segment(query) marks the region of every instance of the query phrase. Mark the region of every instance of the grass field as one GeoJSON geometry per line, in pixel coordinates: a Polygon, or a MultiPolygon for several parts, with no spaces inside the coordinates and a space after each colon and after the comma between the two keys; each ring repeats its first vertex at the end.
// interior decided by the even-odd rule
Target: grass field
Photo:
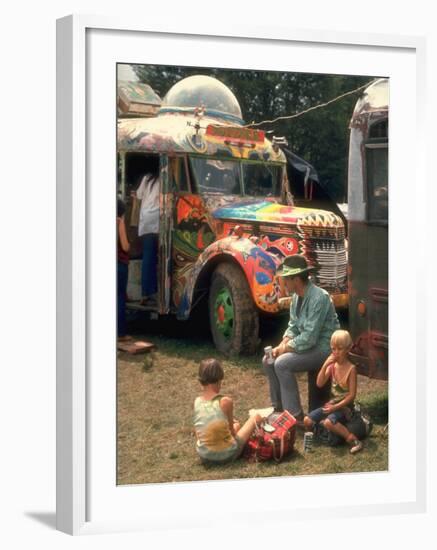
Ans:
{"type": "MultiPolygon", "coordinates": [[[[388,432],[387,428],[388,382],[372,380],[360,376],[358,383],[358,399],[371,413],[374,424],[372,434],[364,443],[364,450],[356,455],[350,455],[347,446],[331,447],[316,445],[311,453],[303,453],[303,433],[298,431],[294,453],[281,463],[248,463],[244,458],[225,466],[203,466],[195,453],[195,440],[192,430],[192,407],[194,399],[199,392],[197,377],[198,363],[202,358],[214,356],[222,360],[225,372],[222,392],[233,397],[235,404],[235,416],[241,421],[246,420],[249,409],[270,406],[267,380],[260,368],[260,357],[227,359],[218,354],[208,338],[195,331],[196,336],[187,336],[178,324],[164,327],[157,325],[147,328],[147,340],[156,343],[158,351],[151,356],[134,356],[118,352],[118,485],[148,483],[284,476],[348,472],[383,471],[388,469],[388,432]],[[178,336],[164,336],[161,331],[178,336]]],[[[306,374],[298,376],[304,408],[307,402],[306,374]]],[[[277,336],[267,332],[261,346],[275,343],[277,336]]],[[[191,335],[194,327],[188,327],[191,335]]]]}

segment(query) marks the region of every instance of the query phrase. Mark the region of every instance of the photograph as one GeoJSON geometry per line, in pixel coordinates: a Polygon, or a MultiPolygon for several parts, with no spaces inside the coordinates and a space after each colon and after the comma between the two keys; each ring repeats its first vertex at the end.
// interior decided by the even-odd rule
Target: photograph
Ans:
{"type": "Polygon", "coordinates": [[[357,550],[383,547],[427,549],[434,538],[437,515],[434,465],[437,460],[431,408],[437,373],[432,357],[437,293],[431,291],[434,242],[434,147],[437,112],[432,107],[437,85],[437,41],[431,3],[421,0],[410,9],[399,9],[399,3],[370,0],[359,10],[346,1],[204,4],[191,0],[156,3],[103,1],[25,3],[7,3],[2,35],[4,44],[3,131],[5,212],[3,288],[5,320],[3,418],[2,548],[31,550],[148,548],[185,550],[280,547],[331,548],[346,540],[357,550]],[[31,272],[32,298],[20,304],[31,272]],[[23,200],[14,204],[15,187],[23,200]]]}
{"type": "Polygon", "coordinates": [[[113,185],[116,210],[117,343],[117,485],[127,485],[389,471],[388,266],[389,78],[385,75],[352,75],[182,66],[116,63],[116,121],[114,135],[117,145],[113,185]]]}

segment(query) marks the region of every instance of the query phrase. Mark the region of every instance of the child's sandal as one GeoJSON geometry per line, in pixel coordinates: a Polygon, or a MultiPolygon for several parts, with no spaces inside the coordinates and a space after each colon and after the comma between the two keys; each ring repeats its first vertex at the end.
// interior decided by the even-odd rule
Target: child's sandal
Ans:
{"type": "Polygon", "coordinates": [[[350,449],[350,453],[352,454],[356,454],[357,453],[363,449],[363,444],[362,442],[358,440],[354,440],[352,445],[350,449]]]}

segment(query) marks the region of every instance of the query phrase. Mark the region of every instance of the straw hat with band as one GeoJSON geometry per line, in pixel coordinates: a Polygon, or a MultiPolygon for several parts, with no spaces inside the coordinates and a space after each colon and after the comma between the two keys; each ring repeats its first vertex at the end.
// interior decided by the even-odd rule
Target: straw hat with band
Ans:
{"type": "Polygon", "coordinates": [[[300,255],[294,255],[286,257],[280,267],[276,270],[276,275],[282,277],[294,277],[306,273],[312,272],[316,270],[316,268],[309,266],[304,256],[300,255]]]}

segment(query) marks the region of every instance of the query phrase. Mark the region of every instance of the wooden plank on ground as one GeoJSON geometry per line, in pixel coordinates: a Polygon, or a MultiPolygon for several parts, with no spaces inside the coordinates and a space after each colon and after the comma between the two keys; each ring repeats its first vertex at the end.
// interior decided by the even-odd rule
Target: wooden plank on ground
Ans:
{"type": "Polygon", "coordinates": [[[148,353],[156,349],[156,345],[149,342],[139,341],[131,340],[133,341],[121,342],[117,342],[117,349],[126,353],[135,354],[148,353]]]}

